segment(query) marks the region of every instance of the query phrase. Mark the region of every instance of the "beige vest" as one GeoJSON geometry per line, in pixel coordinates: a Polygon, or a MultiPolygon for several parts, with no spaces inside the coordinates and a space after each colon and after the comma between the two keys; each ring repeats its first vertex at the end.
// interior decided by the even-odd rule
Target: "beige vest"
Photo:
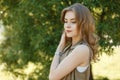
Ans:
{"type": "MultiPolygon", "coordinates": [[[[76,68],[70,73],[62,79],[60,80],[89,80],[90,70],[90,65],[89,65],[86,71],[82,72],[83,73],[79,72],[78,71],[76,68]]],[[[84,44],[88,46],[89,47],[87,44],[88,43],[82,42],[78,42],[77,44],[71,47],[71,45],[67,46],[63,51],[62,55],[60,57],[60,62],[69,54],[70,54],[73,49],[78,45],[84,44]]],[[[91,51],[91,50],[90,49],[90,51],[91,51]]]]}

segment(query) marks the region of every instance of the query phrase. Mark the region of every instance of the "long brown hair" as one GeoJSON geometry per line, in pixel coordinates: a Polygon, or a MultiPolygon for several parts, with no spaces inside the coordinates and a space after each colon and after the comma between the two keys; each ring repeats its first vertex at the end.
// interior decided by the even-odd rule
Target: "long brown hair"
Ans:
{"type": "Polygon", "coordinates": [[[97,55],[96,55],[98,51],[98,38],[95,33],[95,23],[93,17],[90,12],[88,8],[81,4],[77,3],[74,4],[64,9],[63,10],[61,14],[61,21],[64,22],[64,18],[67,11],[73,11],[75,14],[78,28],[78,32],[79,30],[81,32],[81,36],[80,34],[82,40],[88,43],[91,48],[93,52],[93,58],[92,56],[93,60],[96,60],[97,59],[97,55]]]}

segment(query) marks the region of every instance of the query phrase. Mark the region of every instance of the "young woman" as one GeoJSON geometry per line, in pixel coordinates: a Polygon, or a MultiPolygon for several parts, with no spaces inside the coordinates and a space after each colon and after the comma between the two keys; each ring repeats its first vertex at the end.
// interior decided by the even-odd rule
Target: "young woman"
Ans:
{"type": "Polygon", "coordinates": [[[64,9],[63,10],[61,14],[61,19],[63,23],[64,21],[64,31],[61,37],[60,43],[59,44],[57,48],[51,65],[49,77],[49,80],[89,80],[90,70],[90,62],[93,58],[94,61],[96,59],[97,49],[97,36],[96,38],[94,31],[95,33],[95,24],[92,16],[90,13],[89,9],[83,5],[78,3],[76,3],[64,9]]]}

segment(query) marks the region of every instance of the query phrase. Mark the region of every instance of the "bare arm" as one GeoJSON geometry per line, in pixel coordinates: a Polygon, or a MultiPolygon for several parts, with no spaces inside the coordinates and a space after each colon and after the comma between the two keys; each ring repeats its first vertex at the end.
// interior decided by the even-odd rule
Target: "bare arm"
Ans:
{"type": "Polygon", "coordinates": [[[50,71],[51,72],[56,69],[59,63],[59,56],[60,58],[59,53],[60,52],[62,51],[61,45],[59,45],[55,53],[53,60],[51,64],[50,71]]]}
{"type": "Polygon", "coordinates": [[[82,63],[86,61],[88,61],[89,55],[89,50],[88,46],[84,45],[79,45],[70,53],[72,54],[70,54],[59,64],[58,65],[59,60],[59,56],[57,55],[55,55],[52,63],[50,72],[49,77],[50,80],[60,80],[61,79],[76,68],[78,66],[82,63]]]}
{"type": "MultiPolygon", "coordinates": [[[[56,70],[57,66],[58,68],[59,63],[59,59],[60,55],[59,57],[59,52],[61,52],[65,46],[66,41],[65,38],[65,33],[63,33],[61,37],[60,43],[59,44],[56,50],[52,63],[50,69],[49,79],[51,80],[55,80],[56,79],[51,79],[51,75],[52,71],[56,70]],[[56,54],[57,54],[57,55],[56,56],[56,54]]],[[[58,79],[57,78],[57,80],[58,80],[58,79]]]]}

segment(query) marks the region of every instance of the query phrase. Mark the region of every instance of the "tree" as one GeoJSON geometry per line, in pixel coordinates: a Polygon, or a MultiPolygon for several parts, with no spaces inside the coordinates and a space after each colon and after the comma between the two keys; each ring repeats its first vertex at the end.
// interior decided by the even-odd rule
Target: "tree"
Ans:
{"type": "Polygon", "coordinates": [[[79,2],[87,6],[91,11],[96,21],[96,25],[97,32],[100,38],[100,48],[101,52],[105,51],[106,53],[110,53],[110,50],[111,52],[113,46],[115,46],[120,45],[120,33],[119,35],[120,29],[120,21],[119,23],[120,17],[120,9],[119,4],[120,6],[120,1],[118,0],[111,0],[108,2],[107,0],[101,1],[103,0],[75,0],[77,1],[71,0],[50,0],[52,1],[46,0],[42,0],[44,1],[38,0],[14,0],[16,1],[11,0],[5,1],[6,0],[1,0],[0,3],[0,18],[4,23],[5,32],[4,35],[6,39],[0,46],[0,50],[1,54],[0,59],[1,63],[6,63],[7,71],[13,72],[12,73],[16,76],[22,76],[23,79],[27,78],[32,80],[37,79],[35,80],[43,79],[41,80],[45,80],[49,79],[45,76],[48,76],[49,67],[52,59],[53,54],[56,48],[60,38],[63,27],[62,28],[63,24],[61,24],[60,20],[60,16],[61,10],[65,7],[70,5],[76,2],[79,2]],[[30,62],[34,63],[37,66],[32,73],[26,74],[24,70],[30,62]]]}

